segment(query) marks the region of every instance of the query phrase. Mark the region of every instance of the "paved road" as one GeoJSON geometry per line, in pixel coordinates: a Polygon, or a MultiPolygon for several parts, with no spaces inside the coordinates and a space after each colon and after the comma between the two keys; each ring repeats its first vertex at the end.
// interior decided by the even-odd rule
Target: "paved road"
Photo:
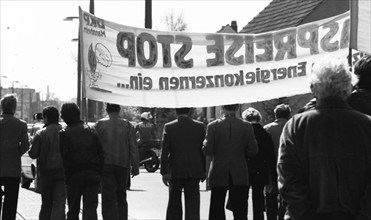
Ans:
{"type": "MultiPolygon", "coordinates": [[[[132,185],[131,189],[128,193],[129,219],[134,220],[160,220],[165,218],[168,196],[167,187],[162,182],[160,172],[150,173],[142,169],[140,175],[132,179],[132,185]]],[[[17,220],[37,220],[41,202],[40,194],[34,192],[31,184],[31,188],[28,190],[21,188],[19,198],[17,220]]],[[[201,199],[201,219],[208,219],[208,214],[210,195],[210,191],[206,191],[205,183],[200,183],[201,199]]],[[[101,199],[99,195],[98,218],[102,220],[101,211],[101,199]]],[[[252,219],[251,201],[249,201],[249,219],[252,219]]],[[[233,219],[232,212],[226,211],[227,219],[233,219]]]]}

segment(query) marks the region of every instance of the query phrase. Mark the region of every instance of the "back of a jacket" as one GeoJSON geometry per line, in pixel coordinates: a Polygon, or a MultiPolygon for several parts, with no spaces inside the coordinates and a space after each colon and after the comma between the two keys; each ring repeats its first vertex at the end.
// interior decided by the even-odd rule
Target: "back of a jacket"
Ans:
{"type": "Polygon", "coordinates": [[[178,116],[178,119],[165,124],[163,134],[161,158],[161,175],[170,174],[171,178],[188,178],[205,179],[205,159],[202,151],[203,141],[205,137],[205,130],[203,124],[188,117],[178,116]]]}
{"type": "Polygon", "coordinates": [[[347,107],[345,104],[334,107],[329,104],[325,106],[317,106],[316,110],[312,110],[295,116],[285,125],[281,139],[278,169],[280,173],[281,193],[283,197],[288,203],[288,208],[294,219],[301,219],[305,216],[309,219],[319,219],[317,215],[329,213],[342,213],[352,215],[354,220],[359,215],[371,217],[371,147],[371,118],[347,107]],[[314,217],[308,217],[311,213],[314,217]]]}
{"type": "Polygon", "coordinates": [[[356,109],[356,110],[368,115],[371,116],[371,90],[362,89],[354,91],[348,99],[348,103],[352,108],[356,109]]]}
{"type": "Polygon", "coordinates": [[[95,128],[101,141],[103,147],[104,157],[104,164],[122,166],[120,167],[130,168],[130,164],[134,167],[138,167],[139,160],[138,155],[138,151],[135,138],[135,130],[133,126],[127,120],[117,117],[111,117],[99,120],[96,124],[95,128]]]}
{"type": "Polygon", "coordinates": [[[248,122],[242,120],[233,116],[231,116],[216,120],[210,123],[207,128],[206,138],[204,144],[204,153],[213,157],[209,172],[210,184],[212,186],[227,186],[229,183],[229,178],[231,175],[234,185],[249,185],[248,176],[248,169],[246,159],[247,156],[255,156],[258,151],[258,147],[256,142],[252,125],[248,122]]]}
{"type": "Polygon", "coordinates": [[[64,167],[66,171],[66,175],[82,170],[93,170],[101,172],[103,163],[103,154],[102,147],[97,134],[94,129],[85,124],[82,122],[68,126],[60,131],[60,144],[64,167]]]}
{"type": "Polygon", "coordinates": [[[56,124],[50,124],[45,127],[37,132],[33,140],[31,148],[29,152],[29,156],[34,159],[38,158],[38,162],[40,173],[41,176],[59,173],[63,173],[63,163],[59,145],[59,132],[62,128],[61,124],[54,123],[56,124]]]}
{"type": "Polygon", "coordinates": [[[29,142],[27,132],[27,124],[22,120],[16,118],[12,115],[8,114],[4,114],[0,119],[0,177],[20,177],[21,173],[21,157],[29,148],[29,142]]]}

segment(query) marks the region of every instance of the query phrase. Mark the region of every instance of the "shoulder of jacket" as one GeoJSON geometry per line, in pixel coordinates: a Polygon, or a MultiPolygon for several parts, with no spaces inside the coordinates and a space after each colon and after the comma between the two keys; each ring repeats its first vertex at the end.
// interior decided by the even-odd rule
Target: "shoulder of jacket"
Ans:
{"type": "Polygon", "coordinates": [[[178,119],[174,119],[176,120],[173,120],[169,122],[165,123],[165,126],[170,126],[175,124],[178,123],[178,119]]]}
{"type": "Polygon", "coordinates": [[[111,118],[106,117],[101,119],[100,119],[95,123],[99,123],[104,122],[109,120],[111,118]]]}

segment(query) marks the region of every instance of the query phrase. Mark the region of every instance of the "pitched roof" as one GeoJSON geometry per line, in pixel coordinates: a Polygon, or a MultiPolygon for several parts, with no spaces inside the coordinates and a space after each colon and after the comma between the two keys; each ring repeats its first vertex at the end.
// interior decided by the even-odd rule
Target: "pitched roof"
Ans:
{"type": "Polygon", "coordinates": [[[300,25],[303,20],[317,7],[325,0],[272,0],[270,4],[247,24],[239,33],[247,33],[254,34],[277,30],[278,30],[290,27],[294,27],[300,25]]]}
{"type": "Polygon", "coordinates": [[[228,23],[226,26],[222,26],[222,28],[218,31],[216,32],[219,33],[236,33],[236,32],[228,23]]]}

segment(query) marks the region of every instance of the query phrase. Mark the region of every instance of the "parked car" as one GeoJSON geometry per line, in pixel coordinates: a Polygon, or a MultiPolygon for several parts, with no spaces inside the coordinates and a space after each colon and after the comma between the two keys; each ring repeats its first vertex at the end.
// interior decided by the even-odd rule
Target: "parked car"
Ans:
{"type": "MultiPolygon", "coordinates": [[[[38,174],[37,173],[37,160],[33,160],[33,159],[29,157],[28,152],[26,152],[21,158],[21,164],[22,162],[21,169],[21,187],[24,188],[28,189],[33,181],[34,181],[34,189],[36,192],[40,192],[40,188],[37,179],[38,174]]],[[[32,140],[37,131],[41,129],[44,125],[41,121],[36,121],[32,126],[28,126],[29,128],[29,136],[30,142],[32,145],[32,140]]]]}

